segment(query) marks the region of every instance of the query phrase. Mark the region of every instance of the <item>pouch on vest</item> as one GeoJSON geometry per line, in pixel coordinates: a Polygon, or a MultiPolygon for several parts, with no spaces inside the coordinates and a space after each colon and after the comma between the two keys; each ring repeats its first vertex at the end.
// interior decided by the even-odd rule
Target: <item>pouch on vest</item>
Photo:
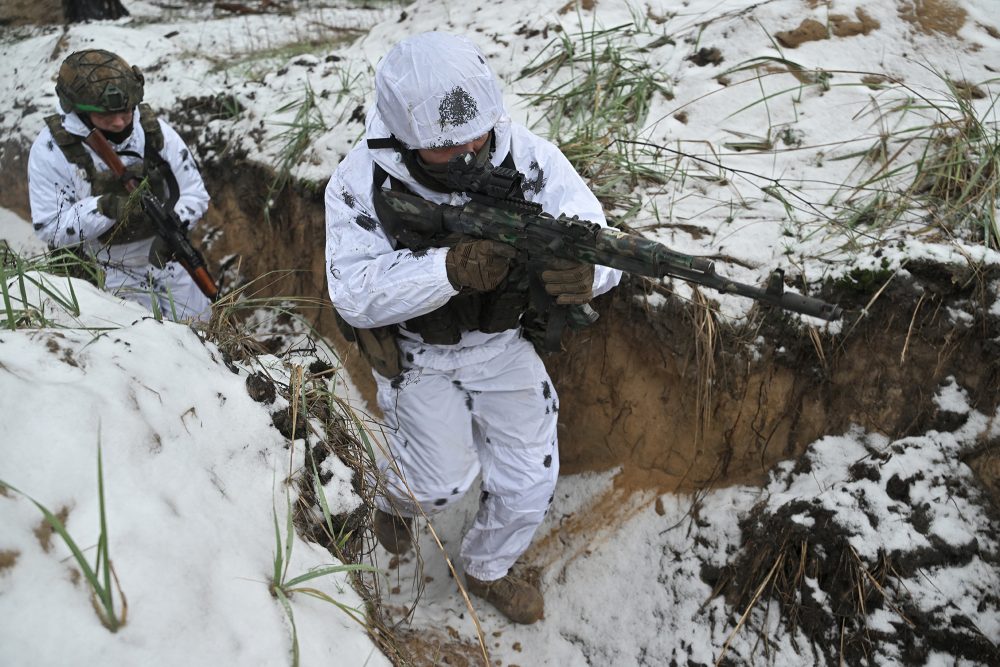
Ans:
{"type": "Polygon", "coordinates": [[[338,328],[347,341],[356,343],[362,358],[370,364],[375,371],[386,378],[393,378],[402,373],[401,355],[396,338],[396,326],[392,325],[370,329],[355,328],[349,324],[334,310],[335,320],[338,328]]]}
{"type": "Polygon", "coordinates": [[[397,341],[395,325],[391,325],[369,329],[354,328],[354,334],[361,354],[371,365],[376,372],[386,378],[392,378],[402,374],[401,354],[397,341]]]}

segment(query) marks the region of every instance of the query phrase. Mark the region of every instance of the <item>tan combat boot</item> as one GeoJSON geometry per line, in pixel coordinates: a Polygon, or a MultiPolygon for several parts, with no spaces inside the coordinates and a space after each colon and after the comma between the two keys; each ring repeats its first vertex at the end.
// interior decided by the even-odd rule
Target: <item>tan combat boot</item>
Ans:
{"type": "Polygon", "coordinates": [[[521,624],[532,624],[544,617],[544,599],[536,584],[512,571],[502,578],[491,581],[483,581],[466,574],[467,587],[469,592],[490,602],[502,613],[513,622],[521,624]]]}
{"type": "Polygon", "coordinates": [[[413,522],[412,518],[405,518],[376,509],[374,514],[373,531],[379,543],[390,553],[398,555],[406,553],[412,546],[412,538],[413,522]]]}

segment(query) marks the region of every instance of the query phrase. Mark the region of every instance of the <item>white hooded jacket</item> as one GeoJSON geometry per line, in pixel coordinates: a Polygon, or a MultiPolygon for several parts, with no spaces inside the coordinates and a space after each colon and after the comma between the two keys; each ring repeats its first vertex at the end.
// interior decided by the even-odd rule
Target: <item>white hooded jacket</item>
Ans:
{"type": "MultiPolygon", "coordinates": [[[[97,196],[92,195],[92,186],[85,171],[70,162],[55,142],[49,129],[45,126],[31,147],[28,164],[29,194],[32,220],[36,235],[53,248],[78,244],[109,265],[128,267],[148,266],[148,254],[152,239],[103,247],[98,237],[111,228],[115,221],[97,211],[97,196]]],[[[179,198],[174,208],[179,217],[189,228],[200,219],[207,209],[209,197],[193,157],[176,131],[159,119],[164,138],[164,145],[160,153],[171,169],[178,185],[179,198]]],[[[127,167],[142,162],[145,146],[145,134],[135,109],[131,135],[122,144],[111,144],[127,167]]],[[[62,117],[63,127],[71,134],[86,138],[90,130],[75,112],[62,117]]],[[[98,171],[108,171],[108,167],[89,147],[84,145],[98,171]]]]}
{"type": "MultiPolygon", "coordinates": [[[[496,148],[489,161],[496,167],[510,154],[517,169],[525,176],[525,197],[553,216],[564,214],[607,225],[600,204],[560,151],[552,144],[512,121],[504,108],[497,83],[482,54],[466,39],[441,33],[427,33],[400,44],[383,59],[376,77],[377,104],[370,109],[366,125],[366,139],[388,138],[393,134],[387,122],[397,129],[396,137],[406,145],[422,148],[462,144],[493,128],[496,148]],[[456,47],[473,50],[477,58],[447,57],[456,47]],[[466,103],[461,110],[472,113],[454,114],[452,101],[457,97],[466,103]],[[415,73],[438,72],[433,78],[415,73]],[[462,88],[452,85],[458,79],[462,88]]],[[[468,199],[463,195],[434,192],[416,182],[394,149],[369,149],[363,139],[337,167],[326,189],[326,249],[328,286],[332,302],[345,321],[357,328],[370,328],[399,323],[440,308],[458,292],[448,280],[445,265],[446,247],[416,253],[395,246],[378,221],[373,201],[373,162],[406,184],[412,191],[431,202],[461,205],[468,199]]],[[[419,364],[443,370],[486,360],[501,352],[518,333],[516,328],[501,333],[465,332],[456,345],[427,345],[418,335],[401,328],[401,347],[407,359],[419,354],[419,364]]],[[[594,295],[604,293],[619,283],[620,271],[599,266],[595,270],[594,295]]]]}

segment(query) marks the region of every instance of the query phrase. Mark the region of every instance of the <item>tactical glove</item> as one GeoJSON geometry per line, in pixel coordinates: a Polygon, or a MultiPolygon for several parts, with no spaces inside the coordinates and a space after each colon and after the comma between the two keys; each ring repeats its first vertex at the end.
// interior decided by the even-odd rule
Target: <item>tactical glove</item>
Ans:
{"type": "Polygon", "coordinates": [[[455,289],[466,288],[477,291],[490,291],[497,287],[507,275],[511,259],[517,254],[514,248],[503,243],[490,240],[467,238],[461,240],[448,251],[446,258],[447,277],[455,289]]]}
{"type": "Polygon", "coordinates": [[[148,258],[150,264],[156,268],[161,269],[165,267],[167,263],[174,260],[174,253],[167,243],[158,235],[154,237],[152,245],[149,251],[148,258]]]}
{"type": "Polygon", "coordinates": [[[568,305],[585,304],[593,298],[593,284],[595,272],[594,265],[588,263],[556,258],[548,263],[548,268],[540,274],[547,293],[556,297],[556,303],[560,305],[568,305]]]}
{"type": "Polygon", "coordinates": [[[138,208],[138,200],[133,205],[128,194],[113,194],[109,193],[99,197],[97,201],[97,209],[99,213],[117,222],[122,222],[128,214],[138,208]]]}

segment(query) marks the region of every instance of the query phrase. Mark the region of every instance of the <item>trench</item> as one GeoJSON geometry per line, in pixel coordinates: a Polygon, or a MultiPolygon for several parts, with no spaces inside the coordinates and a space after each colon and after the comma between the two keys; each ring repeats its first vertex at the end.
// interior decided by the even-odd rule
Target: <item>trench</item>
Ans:
{"type": "MultiPolygon", "coordinates": [[[[762,309],[740,325],[722,323],[705,309],[674,298],[658,309],[649,309],[641,296],[652,286],[626,278],[618,289],[594,300],[601,317],[594,326],[565,335],[563,350],[544,359],[560,396],[560,446],[563,471],[568,474],[621,467],[636,484],[672,491],[763,480],[777,461],[798,457],[808,444],[825,435],[842,433],[855,425],[894,439],[948,426],[949,415],[941,413],[933,399],[942,383],[952,376],[968,393],[971,406],[992,415],[1000,398],[1000,318],[989,314],[986,287],[995,277],[937,265],[909,265],[910,278],[891,281],[862,317],[861,312],[881,283],[824,295],[848,308],[841,334],[833,336],[815,328],[802,328],[780,312],[762,309]],[[971,323],[955,325],[947,308],[959,307],[974,314],[971,323]]],[[[323,184],[298,184],[281,192],[267,222],[263,222],[264,195],[273,177],[266,167],[228,164],[220,169],[207,165],[206,180],[214,202],[204,226],[213,259],[240,257],[240,282],[271,274],[261,289],[270,294],[294,294],[316,302],[307,312],[317,331],[333,342],[354,382],[374,407],[374,385],[367,365],[336,328],[325,286],[323,184]]]]}
{"type": "MultiPolygon", "coordinates": [[[[823,295],[848,309],[840,335],[795,325],[780,312],[760,310],[740,324],[720,322],[705,309],[675,298],[652,310],[641,296],[655,286],[626,278],[614,292],[594,300],[601,319],[588,329],[566,333],[563,350],[544,359],[560,396],[560,447],[563,471],[568,474],[621,467],[632,483],[673,491],[764,480],[774,463],[796,457],[815,439],[858,426],[894,439],[948,426],[949,417],[932,400],[940,385],[951,377],[968,392],[971,407],[994,415],[1000,396],[1000,317],[990,313],[988,287],[1000,271],[973,273],[969,268],[911,264],[906,279],[857,283],[823,295]],[[958,307],[972,316],[958,325],[948,310],[958,307]]],[[[202,169],[213,203],[195,235],[217,276],[223,276],[224,288],[242,288],[256,296],[296,296],[305,317],[338,351],[349,374],[373,407],[374,385],[368,367],[337,329],[325,286],[323,183],[293,183],[282,190],[265,220],[264,209],[273,171],[230,154],[202,160],[202,169]]],[[[7,140],[0,156],[0,204],[28,217],[25,169],[28,146],[7,140]]],[[[995,499],[1000,498],[998,442],[986,442],[969,461],[995,499]]]]}

